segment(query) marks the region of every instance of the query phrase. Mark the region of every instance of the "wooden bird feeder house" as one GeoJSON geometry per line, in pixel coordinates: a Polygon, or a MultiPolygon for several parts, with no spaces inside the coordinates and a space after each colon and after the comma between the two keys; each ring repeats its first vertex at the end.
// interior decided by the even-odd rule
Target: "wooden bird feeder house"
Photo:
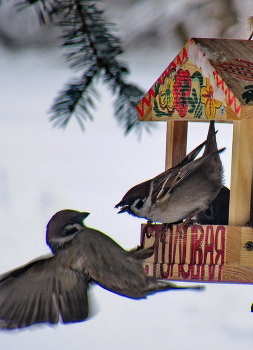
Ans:
{"type": "MultiPolygon", "coordinates": [[[[243,40],[192,38],[169,65],[142,99],[137,107],[138,116],[141,121],[167,121],[166,169],[176,165],[186,154],[187,129],[188,121],[209,121],[213,119],[217,122],[233,123],[231,178],[229,214],[228,225],[197,225],[187,226],[181,238],[178,233],[176,224],[166,231],[166,244],[160,241],[156,247],[154,255],[145,261],[145,269],[149,275],[174,280],[213,282],[240,282],[253,283],[253,229],[245,225],[251,218],[253,168],[253,41],[243,40]]],[[[145,247],[151,246],[161,229],[161,225],[153,225],[147,236],[147,226],[142,224],[142,235],[141,240],[145,247]]]]}

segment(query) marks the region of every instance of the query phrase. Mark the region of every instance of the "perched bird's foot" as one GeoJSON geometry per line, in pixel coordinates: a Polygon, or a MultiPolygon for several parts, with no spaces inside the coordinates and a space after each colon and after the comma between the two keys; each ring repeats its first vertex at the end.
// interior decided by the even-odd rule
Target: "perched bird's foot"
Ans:
{"type": "MultiPolygon", "coordinates": [[[[166,238],[167,234],[167,230],[171,227],[171,224],[162,224],[161,226],[161,230],[156,233],[155,236],[155,240],[153,246],[154,247],[158,246],[160,241],[162,244],[166,244],[167,243],[166,238]]],[[[144,229],[144,233],[148,239],[152,237],[153,233],[153,225],[152,227],[153,222],[152,221],[148,221],[147,224],[144,229]]]]}
{"type": "Polygon", "coordinates": [[[161,227],[161,230],[159,234],[159,239],[161,243],[166,244],[168,243],[166,239],[167,235],[167,230],[171,228],[172,226],[172,224],[168,223],[163,223],[161,227]]]}
{"type": "Polygon", "coordinates": [[[151,238],[152,236],[152,232],[151,234],[152,230],[152,226],[153,222],[154,221],[148,220],[146,225],[144,229],[144,233],[145,233],[147,238],[151,238]]]}
{"type": "Polygon", "coordinates": [[[149,239],[152,235],[150,232],[151,230],[151,233],[153,229],[152,224],[153,226],[153,221],[149,220],[147,222],[147,227],[146,225],[147,230],[146,234],[149,239]]]}
{"type": "Polygon", "coordinates": [[[152,220],[148,220],[147,223],[147,228],[152,228],[153,221],[152,220]]]}
{"type": "MultiPolygon", "coordinates": [[[[158,232],[158,234],[155,234],[155,239],[153,245],[154,248],[159,245],[159,242],[164,243],[166,243],[165,238],[166,240],[166,231],[168,226],[165,227],[167,228],[164,228],[164,225],[170,225],[168,224],[162,224],[162,228],[161,231],[158,232]]],[[[153,229],[153,221],[149,220],[148,220],[143,232],[149,240],[154,234],[153,229]]]]}
{"type": "Polygon", "coordinates": [[[166,242],[166,232],[167,231],[163,232],[162,228],[161,231],[159,231],[155,238],[154,244],[154,248],[155,247],[159,245],[159,242],[162,242],[160,243],[165,244],[166,242]]]}
{"type": "Polygon", "coordinates": [[[181,239],[182,237],[183,239],[184,234],[187,230],[188,227],[194,225],[198,224],[195,222],[190,221],[186,219],[186,220],[182,222],[177,225],[177,231],[179,234],[181,239]]]}
{"type": "Polygon", "coordinates": [[[195,219],[192,218],[188,220],[187,223],[188,226],[196,225],[200,225],[199,224],[195,219]]]}
{"type": "Polygon", "coordinates": [[[181,222],[177,225],[177,231],[179,234],[180,238],[184,238],[184,234],[187,230],[188,227],[192,225],[193,224],[188,222],[188,220],[186,223],[186,219],[185,221],[181,222]]]}
{"type": "Polygon", "coordinates": [[[178,224],[178,229],[177,229],[179,233],[181,239],[182,237],[183,239],[183,232],[187,230],[188,226],[197,225],[198,225],[198,222],[193,218],[196,214],[197,212],[198,214],[199,210],[197,211],[190,216],[188,217],[182,222],[178,224]]]}
{"type": "Polygon", "coordinates": [[[173,225],[174,224],[168,223],[163,223],[162,226],[162,230],[166,230],[170,229],[173,225]]]}
{"type": "Polygon", "coordinates": [[[187,231],[187,227],[188,225],[184,223],[186,222],[181,222],[183,223],[179,223],[177,226],[177,231],[181,239],[182,237],[183,239],[183,233],[185,230],[186,229],[187,231]]]}

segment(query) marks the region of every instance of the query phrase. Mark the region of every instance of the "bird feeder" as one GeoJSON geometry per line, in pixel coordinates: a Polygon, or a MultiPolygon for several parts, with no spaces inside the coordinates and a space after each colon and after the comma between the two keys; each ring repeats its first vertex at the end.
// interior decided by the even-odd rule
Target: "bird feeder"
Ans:
{"type": "MultiPolygon", "coordinates": [[[[228,225],[191,225],[186,227],[182,236],[178,234],[177,225],[173,225],[166,232],[166,236],[163,242],[163,235],[156,246],[154,255],[145,261],[145,269],[148,274],[153,276],[172,280],[185,281],[253,283],[253,229],[245,225],[251,219],[253,167],[253,41],[247,40],[192,38],[169,65],[141,100],[137,107],[138,116],[140,121],[167,121],[166,169],[176,165],[186,154],[187,128],[189,121],[207,122],[213,120],[220,122],[233,124],[230,200],[228,225]]],[[[152,225],[149,229],[143,223],[142,227],[141,242],[146,248],[152,245],[161,230],[161,225],[157,224],[152,225]]]]}

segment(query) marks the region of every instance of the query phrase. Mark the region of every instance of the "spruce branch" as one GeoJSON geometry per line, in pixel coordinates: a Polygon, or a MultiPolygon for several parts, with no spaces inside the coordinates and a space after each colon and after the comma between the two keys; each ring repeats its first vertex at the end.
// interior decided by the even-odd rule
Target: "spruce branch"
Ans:
{"type": "Polygon", "coordinates": [[[118,94],[119,97],[114,101],[115,115],[118,121],[118,125],[122,127],[125,132],[126,136],[130,131],[135,130],[139,137],[141,136],[142,128],[144,128],[149,133],[157,127],[155,123],[151,122],[147,122],[143,123],[139,122],[138,118],[136,118],[136,106],[139,102],[143,95],[143,92],[139,88],[134,85],[130,84],[122,83],[119,89],[118,94]]]}
{"type": "Polygon", "coordinates": [[[62,32],[61,39],[63,41],[61,46],[66,50],[65,56],[71,68],[77,71],[83,70],[80,78],[74,80],[66,85],[55,99],[49,112],[51,115],[50,120],[54,122],[54,126],[65,127],[74,115],[83,130],[84,130],[84,121],[93,119],[91,111],[95,107],[94,98],[99,96],[93,86],[95,77],[101,79],[109,88],[116,97],[115,104],[115,118],[126,134],[135,129],[140,136],[143,128],[150,131],[154,124],[149,123],[143,123],[139,122],[135,107],[145,93],[132,84],[128,84],[125,80],[129,70],[126,64],[118,60],[117,56],[123,52],[120,39],[112,34],[115,29],[115,24],[106,22],[103,18],[104,11],[97,8],[96,4],[99,0],[90,1],[86,0],[27,0],[19,4],[23,8],[30,5],[35,6],[35,9],[41,22],[45,23],[49,20],[61,28],[62,32]]]}

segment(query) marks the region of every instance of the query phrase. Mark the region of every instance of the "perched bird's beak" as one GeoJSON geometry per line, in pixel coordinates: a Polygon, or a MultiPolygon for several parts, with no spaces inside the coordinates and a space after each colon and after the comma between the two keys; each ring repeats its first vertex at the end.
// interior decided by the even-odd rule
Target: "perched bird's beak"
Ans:
{"type": "MultiPolygon", "coordinates": [[[[124,206],[117,212],[120,213],[128,212],[129,206],[124,206]]],[[[117,208],[117,206],[114,207],[117,208]]]]}
{"type": "Polygon", "coordinates": [[[116,204],[114,208],[116,208],[116,209],[120,207],[122,208],[117,212],[120,213],[128,212],[129,206],[127,205],[123,205],[123,201],[121,201],[117,204],[116,204]]]}

